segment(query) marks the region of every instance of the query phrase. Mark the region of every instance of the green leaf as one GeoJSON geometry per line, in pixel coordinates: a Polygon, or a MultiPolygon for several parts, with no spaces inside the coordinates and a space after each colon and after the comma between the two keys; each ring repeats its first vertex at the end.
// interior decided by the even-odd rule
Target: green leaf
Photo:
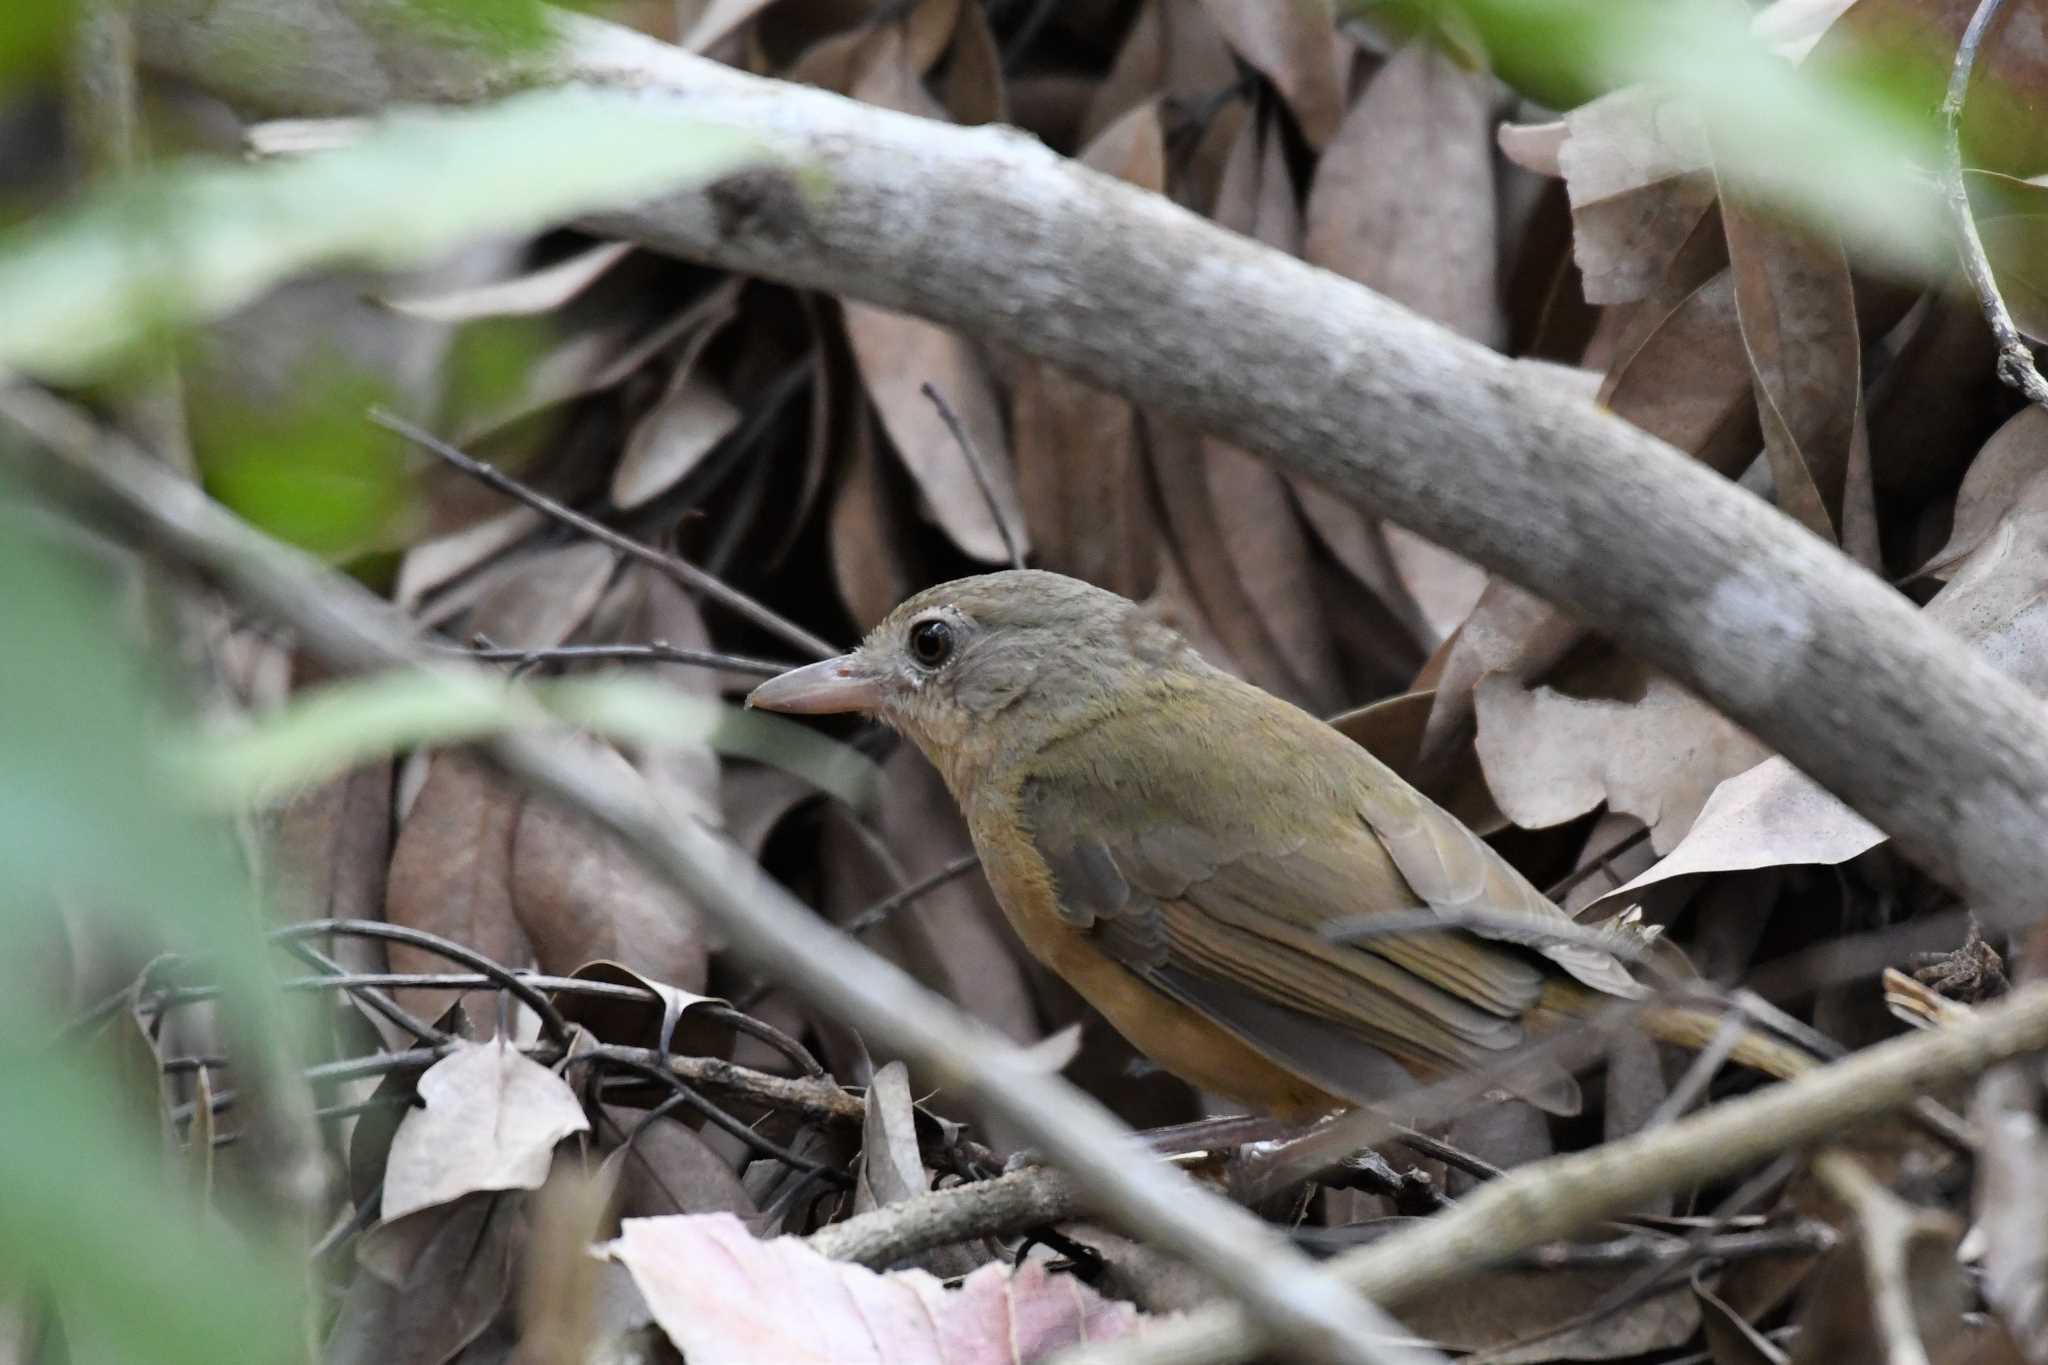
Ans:
{"type": "Polygon", "coordinates": [[[198,161],[102,192],[75,210],[48,218],[0,246],[0,371],[19,369],[47,379],[76,381],[103,370],[152,333],[222,315],[297,272],[345,264],[392,269],[423,263],[480,234],[530,232],[578,214],[619,207],[665,190],[722,175],[761,157],[759,146],[731,132],[685,117],[656,99],[574,88],[520,94],[483,109],[406,112],[381,120],[346,147],[254,167],[198,161]]]}
{"type": "MultiPolygon", "coordinates": [[[[255,932],[250,888],[222,827],[196,817],[174,787],[155,779],[153,723],[166,709],[162,690],[125,643],[134,623],[117,606],[111,574],[51,540],[48,523],[0,491],[0,629],[11,642],[0,686],[0,924],[0,1038],[0,1282],[46,1288],[93,1340],[123,1359],[186,1363],[294,1359],[297,1259],[263,1253],[179,1201],[162,1182],[164,1156],[94,1060],[53,1047],[51,958],[36,948],[51,942],[60,903],[84,907],[114,927],[131,950],[167,946],[215,955],[232,1025],[281,1047],[292,1041],[268,984],[267,951],[255,932]]],[[[73,1341],[74,1359],[100,1358],[87,1343],[73,1341]]]]}
{"type": "Polygon", "coordinates": [[[568,724],[628,745],[697,744],[781,766],[851,805],[862,806],[874,791],[876,768],[865,756],[784,719],[684,695],[645,679],[612,677],[515,684],[455,673],[421,670],[387,673],[311,689],[241,733],[189,738],[172,751],[179,778],[202,797],[229,802],[259,799],[333,776],[371,758],[419,746],[471,742],[498,734],[568,724]]]}

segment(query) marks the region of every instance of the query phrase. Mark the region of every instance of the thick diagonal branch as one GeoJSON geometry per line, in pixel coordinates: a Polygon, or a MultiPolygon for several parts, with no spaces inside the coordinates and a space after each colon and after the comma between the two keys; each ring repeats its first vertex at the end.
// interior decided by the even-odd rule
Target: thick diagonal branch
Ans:
{"type": "Polygon", "coordinates": [[[1040,358],[1259,453],[1540,592],[1701,693],[1894,836],[1908,854],[1987,910],[2015,919],[2048,872],[2048,753],[2035,700],[1869,574],[1750,495],[1566,389],[1346,281],[1200,220],[1161,197],[1087,171],[1014,130],[954,127],[739,73],[622,29],[566,17],[557,51],[509,59],[450,44],[430,49],[379,0],[160,0],[139,20],[147,59],[249,106],[292,113],[356,112],[401,99],[476,100],[518,85],[577,80],[630,88],[762,138],[783,164],[611,217],[601,226],[662,250],[923,315],[1040,358]]]}

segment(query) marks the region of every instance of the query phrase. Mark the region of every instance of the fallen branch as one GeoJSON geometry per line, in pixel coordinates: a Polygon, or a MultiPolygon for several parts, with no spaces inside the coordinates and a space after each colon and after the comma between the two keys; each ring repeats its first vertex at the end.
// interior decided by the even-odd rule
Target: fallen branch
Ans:
{"type": "MultiPolygon", "coordinates": [[[[1559,1240],[1592,1221],[1624,1212],[1654,1195],[1729,1174],[1774,1154],[1828,1140],[1877,1115],[1904,1108],[1919,1094],[1978,1075],[2001,1061],[2048,1047],[2048,983],[2028,987],[1948,1028],[1890,1039],[1796,1078],[1714,1106],[1703,1112],[1591,1150],[1525,1165],[1486,1183],[1445,1211],[1330,1263],[1329,1270],[1338,1279],[1385,1306],[1394,1307],[1422,1292],[1472,1277],[1544,1242],[1559,1240]]],[[[1072,1355],[1064,1365],[1214,1364],[1251,1357],[1272,1341],[1236,1308],[1210,1308],[1127,1341],[1072,1355]]]]}
{"type": "MultiPolygon", "coordinates": [[[[1094,1209],[1203,1270],[1247,1304],[1274,1339],[1305,1360],[1420,1365],[1441,1357],[1392,1342],[1399,1329],[1367,1302],[1325,1277],[1275,1229],[1151,1156],[1103,1106],[812,913],[735,847],[695,822],[674,820],[645,791],[557,736],[513,734],[483,745],[483,752],[514,779],[611,833],[656,876],[680,889],[721,925],[735,954],[751,968],[778,978],[865,1035],[872,1047],[902,1056],[948,1092],[1011,1122],[1077,1181],[1094,1209]]],[[[0,390],[0,418],[16,429],[17,439],[0,440],[0,469],[78,515],[125,530],[136,546],[210,577],[241,602],[292,628],[306,651],[334,669],[467,668],[425,649],[412,622],[361,586],[258,531],[69,406],[36,390],[0,390]]]]}
{"type": "Polygon", "coordinates": [[[137,14],[145,60],[250,107],[302,114],[366,112],[399,100],[477,101],[519,86],[577,81],[632,89],[759,138],[784,162],[605,219],[598,228],[696,260],[917,313],[1028,354],[1258,453],[1541,593],[1701,694],[1891,834],[1909,856],[2009,926],[2031,912],[2030,889],[2048,882],[2048,753],[2036,699],[1874,577],[1754,497],[1542,374],[1458,337],[1357,285],[1203,221],[1162,197],[1087,171],[1012,129],[952,127],[729,69],[618,27],[562,15],[556,51],[511,57],[429,40],[390,21],[383,0],[162,0],[137,14]]]}
{"type": "Polygon", "coordinates": [[[1074,1218],[1083,1210],[1079,1189],[1063,1172],[1051,1167],[1029,1167],[991,1179],[945,1188],[829,1225],[808,1237],[809,1245],[827,1257],[883,1269],[922,1252],[979,1237],[1006,1237],[1074,1218]]]}

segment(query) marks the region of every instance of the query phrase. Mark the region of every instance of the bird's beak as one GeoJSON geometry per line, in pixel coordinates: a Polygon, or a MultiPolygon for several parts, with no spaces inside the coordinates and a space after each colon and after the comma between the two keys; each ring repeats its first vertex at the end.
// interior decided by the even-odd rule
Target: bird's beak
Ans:
{"type": "Polygon", "coordinates": [[[761,684],[747,696],[746,706],[793,714],[872,713],[881,708],[882,680],[860,654],[849,654],[791,670],[761,684]]]}

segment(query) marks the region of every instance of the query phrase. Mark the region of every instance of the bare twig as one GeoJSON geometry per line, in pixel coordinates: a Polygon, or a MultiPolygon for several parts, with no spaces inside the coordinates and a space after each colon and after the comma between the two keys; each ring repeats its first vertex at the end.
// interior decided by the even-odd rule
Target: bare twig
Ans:
{"type": "Polygon", "coordinates": [[[1006,1237],[1077,1217],[1085,1204],[1075,1183],[1061,1171],[1048,1167],[1028,1167],[998,1177],[938,1190],[825,1227],[808,1238],[811,1247],[829,1258],[883,1268],[925,1251],[977,1237],[1006,1237]]]}
{"type": "Polygon", "coordinates": [[[381,409],[372,409],[368,420],[422,447],[474,479],[619,552],[669,575],[680,583],[717,602],[753,624],[817,658],[829,658],[840,652],[827,642],[698,566],[624,535],[538,492],[409,421],[381,409]]]}
{"type": "MultiPolygon", "coordinates": [[[[644,789],[553,736],[512,734],[490,742],[487,755],[509,775],[610,832],[653,873],[683,891],[725,930],[734,954],[755,970],[782,978],[880,1047],[902,1055],[965,1100],[1009,1120],[1076,1179],[1096,1209],[1203,1270],[1245,1304],[1272,1338],[1303,1359],[1321,1362],[1434,1362],[1438,1354],[1403,1345],[1401,1329],[1364,1299],[1313,1271],[1310,1262],[1260,1219],[1147,1156],[1105,1108],[887,962],[820,921],[734,846],[698,824],[673,820],[644,789]]],[[[0,442],[0,466],[88,519],[119,526],[156,553],[209,574],[241,599],[292,626],[308,651],[331,666],[353,670],[419,664],[423,655],[412,623],[358,585],[264,535],[53,397],[20,389],[0,393],[0,414],[53,450],[58,459],[30,459],[26,442],[0,442]]]]}
{"type": "Polygon", "coordinates": [[[978,855],[969,853],[955,858],[926,876],[908,884],[864,909],[843,925],[844,932],[855,937],[876,927],[903,908],[940,887],[978,868],[980,863],[978,855]]]}
{"type": "MultiPolygon", "coordinates": [[[[1331,1273],[1359,1292],[1393,1308],[1421,1291],[1464,1280],[1528,1248],[1564,1237],[1588,1223],[1619,1212],[1657,1193],[1725,1175],[1775,1153],[1821,1141],[1872,1116],[1903,1108],[1920,1092],[1978,1074],[2001,1061],[2048,1047],[2048,984],[2028,986],[1952,1028],[1891,1039],[1799,1077],[1720,1104],[1671,1124],[1588,1151],[1528,1164],[1476,1189],[1444,1212],[1331,1263],[1331,1273]]],[[[1236,1309],[1213,1308],[1159,1326],[1141,1338],[1082,1354],[1091,1365],[1179,1362],[1184,1365],[1238,1360],[1257,1352],[1267,1339],[1236,1309]]]]}
{"type": "Polygon", "coordinates": [[[982,453],[973,442],[963,423],[939,390],[931,381],[921,383],[921,392],[933,405],[952,436],[970,470],[1004,545],[1008,562],[1014,568],[1025,568],[1025,561],[1009,518],[999,501],[982,453]]]}
{"type": "Polygon", "coordinates": [[[661,640],[642,644],[599,644],[565,645],[532,649],[496,646],[462,649],[458,652],[475,661],[513,664],[516,672],[547,664],[593,662],[653,662],[719,669],[769,678],[794,666],[742,656],[673,646],[661,640]]]}
{"type": "Polygon", "coordinates": [[[1977,296],[1998,348],[1997,373],[2001,381],[2020,392],[2032,403],[2048,406],[2048,383],[2037,367],[2033,352],[2019,332],[1999,290],[1969,202],[1961,153],[1961,124],[1968,88],[1982,41],[1999,14],[2004,0],[1980,0],[1963,34],[1953,62],[1941,113],[1944,126],[1944,190],[1954,225],[1961,264],[1977,296]]]}
{"type": "Polygon", "coordinates": [[[1855,1213],[1876,1337],[1885,1345],[1885,1365],[1929,1365],[1929,1356],[1916,1319],[1915,1296],[1909,1259],[1911,1242],[1934,1236],[1953,1246],[1957,1233],[1948,1219],[1912,1208],[1887,1190],[1852,1157],[1841,1151],[1823,1152],[1814,1162],[1814,1174],[1855,1213]]]}

